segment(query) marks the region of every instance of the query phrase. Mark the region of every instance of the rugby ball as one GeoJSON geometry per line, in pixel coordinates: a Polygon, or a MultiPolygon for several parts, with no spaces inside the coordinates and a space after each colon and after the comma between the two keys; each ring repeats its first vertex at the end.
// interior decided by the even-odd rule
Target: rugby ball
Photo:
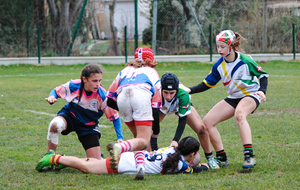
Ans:
{"type": "Polygon", "coordinates": [[[196,156],[195,157],[192,161],[189,162],[185,161],[187,165],[188,164],[190,166],[198,166],[201,160],[201,157],[199,153],[197,152],[196,156]]]}

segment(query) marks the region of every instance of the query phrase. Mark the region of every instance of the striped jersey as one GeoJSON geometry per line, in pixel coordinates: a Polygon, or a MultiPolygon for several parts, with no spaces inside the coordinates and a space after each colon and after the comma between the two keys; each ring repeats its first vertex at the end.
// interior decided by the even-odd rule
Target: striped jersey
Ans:
{"type": "Polygon", "coordinates": [[[170,102],[166,101],[162,96],[163,102],[163,107],[159,110],[164,114],[170,114],[178,112],[178,116],[181,117],[183,117],[189,115],[191,112],[191,101],[190,96],[188,92],[181,88],[182,85],[180,83],[178,91],[176,95],[170,102]]]}
{"type": "Polygon", "coordinates": [[[229,96],[227,97],[234,99],[241,98],[245,96],[253,95],[260,88],[259,79],[263,77],[268,77],[268,74],[253,60],[251,56],[243,54],[237,51],[237,59],[233,62],[227,63],[222,56],[213,66],[209,74],[203,81],[208,87],[214,87],[221,79],[224,86],[227,88],[229,96]]]}
{"type": "MultiPolygon", "coordinates": [[[[175,153],[175,151],[174,147],[170,147],[172,148],[162,148],[157,150],[155,154],[150,154],[149,152],[145,151],[145,174],[157,174],[161,173],[162,169],[162,163],[166,160],[168,156],[174,153],[175,153]]],[[[125,152],[121,154],[121,155],[118,166],[118,173],[127,174],[134,174],[136,173],[136,169],[134,156],[134,152],[125,152]]],[[[180,160],[178,164],[178,169],[177,167],[176,173],[193,173],[193,170],[190,166],[189,167],[185,161],[183,156],[181,154],[180,159],[180,160]]]]}
{"type": "Polygon", "coordinates": [[[161,96],[161,85],[159,76],[156,70],[153,68],[146,66],[137,68],[132,66],[128,66],[122,70],[117,76],[109,88],[107,97],[114,99],[116,102],[116,98],[118,94],[117,92],[121,90],[124,86],[125,87],[132,85],[138,85],[150,91],[152,95],[151,104],[152,102],[152,108],[161,108],[162,101],[161,96]]]}
{"type": "Polygon", "coordinates": [[[73,117],[77,119],[80,122],[85,125],[97,125],[101,116],[102,116],[104,112],[106,116],[111,122],[119,118],[119,115],[117,111],[107,106],[106,102],[107,102],[106,96],[107,92],[101,85],[96,92],[88,92],[83,89],[82,97],[78,104],[79,96],[79,91],[81,83],[80,79],[76,80],[72,80],[66,83],[59,86],[54,89],[58,97],[64,99],[68,102],[62,109],[67,111],[71,113],[73,117]]]}

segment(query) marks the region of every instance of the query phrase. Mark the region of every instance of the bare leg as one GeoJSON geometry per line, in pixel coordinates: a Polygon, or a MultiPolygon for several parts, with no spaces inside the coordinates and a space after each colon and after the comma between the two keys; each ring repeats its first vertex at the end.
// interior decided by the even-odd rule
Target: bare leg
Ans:
{"type": "Polygon", "coordinates": [[[106,174],[108,173],[106,165],[106,159],[104,159],[100,160],[91,158],[87,159],[77,158],[79,157],[67,156],[61,156],[59,160],[59,164],[62,164],[70,167],[75,168],[82,171],[83,172],[87,173],[100,174],[106,174]]]}
{"type": "Polygon", "coordinates": [[[216,152],[221,150],[224,149],[223,146],[222,140],[220,134],[215,126],[219,123],[232,117],[234,114],[235,109],[233,107],[223,100],[222,100],[214,106],[207,114],[204,118],[203,121],[208,130],[211,142],[216,152]]]}
{"type": "Polygon", "coordinates": [[[243,145],[246,144],[252,144],[252,138],[251,129],[248,122],[247,121],[247,116],[251,114],[252,111],[256,108],[256,104],[252,97],[244,97],[239,103],[236,108],[234,116],[239,129],[239,132],[243,145]]]}
{"type": "Polygon", "coordinates": [[[209,135],[208,131],[201,118],[194,107],[192,105],[191,108],[191,115],[190,113],[187,117],[187,124],[194,130],[198,137],[201,145],[203,149],[204,153],[208,153],[212,152],[212,148],[211,148],[209,135]]]}
{"type": "Polygon", "coordinates": [[[100,146],[96,146],[98,147],[93,147],[86,150],[87,159],[88,158],[94,158],[99,160],[102,159],[101,156],[101,150],[100,146]]]}
{"type": "MultiPolygon", "coordinates": [[[[47,151],[49,151],[51,149],[55,151],[56,151],[58,144],[55,144],[53,143],[49,140],[47,140],[47,151]]],[[[50,132],[54,132],[53,133],[57,132],[57,129],[55,121],[50,127],[50,132]]],[[[61,116],[55,116],[60,118],[64,121],[66,128],[62,131],[66,130],[67,126],[67,123],[65,119],[61,116]]]]}

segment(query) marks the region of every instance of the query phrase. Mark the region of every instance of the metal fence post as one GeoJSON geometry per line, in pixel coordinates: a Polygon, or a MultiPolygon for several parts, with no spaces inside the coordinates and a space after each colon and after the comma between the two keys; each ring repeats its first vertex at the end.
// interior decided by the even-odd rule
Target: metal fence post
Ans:
{"type": "Polygon", "coordinates": [[[295,29],[295,23],[292,24],[293,31],[292,29],[293,33],[293,58],[295,61],[296,57],[296,37],[295,32],[296,34],[295,29]]]}
{"type": "Polygon", "coordinates": [[[157,0],[154,0],[153,5],[153,17],[152,32],[152,49],[155,56],[156,53],[156,40],[157,24],[157,0]]]}
{"type": "Polygon", "coordinates": [[[209,37],[210,49],[210,62],[212,62],[212,26],[210,23],[209,27],[210,39],[209,37]]]}
{"type": "Polygon", "coordinates": [[[38,26],[38,32],[37,30],[38,34],[38,62],[39,64],[41,59],[40,46],[40,26],[38,26]]]}
{"type": "Polygon", "coordinates": [[[125,36],[124,37],[124,41],[125,55],[125,63],[127,63],[127,26],[124,27],[124,32],[125,36]]]}
{"type": "Polygon", "coordinates": [[[138,0],[135,0],[135,49],[138,48],[138,0]]]}
{"type": "Polygon", "coordinates": [[[26,37],[27,47],[26,45],[27,49],[27,57],[29,57],[29,0],[27,0],[26,14],[27,14],[26,28],[27,32],[27,39],[26,37]]]}

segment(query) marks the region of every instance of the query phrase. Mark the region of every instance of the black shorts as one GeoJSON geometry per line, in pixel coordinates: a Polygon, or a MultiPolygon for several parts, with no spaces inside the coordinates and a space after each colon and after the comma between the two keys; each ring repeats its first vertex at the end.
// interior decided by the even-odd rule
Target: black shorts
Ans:
{"type": "Polygon", "coordinates": [[[246,96],[242,98],[234,99],[228,98],[228,97],[224,99],[225,101],[235,109],[236,109],[236,108],[238,104],[242,99],[246,97],[250,97],[254,99],[256,103],[256,107],[253,111],[252,113],[254,113],[254,112],[258,107],[260,103],[257,99],[251,96],[246,96]]]}
{"type": "Polygon", "coordinates": [[[84,148],[86,150],[90,148],[100,146],[99,139],[101,138],[101,134],[99,131],[98,126],[88,126],[78,122],[70,116],[69,116],[67,112],[61,111],[56,115],[63,117],[66,121],[67,122],[67,126],[66,130],[62,131],[61,135],[68,135],[70,132],[75,131],[77,135],[79,140],[84,148]],[[97,128],[97,130],[93,130],[96,128],[97,128]]]}

